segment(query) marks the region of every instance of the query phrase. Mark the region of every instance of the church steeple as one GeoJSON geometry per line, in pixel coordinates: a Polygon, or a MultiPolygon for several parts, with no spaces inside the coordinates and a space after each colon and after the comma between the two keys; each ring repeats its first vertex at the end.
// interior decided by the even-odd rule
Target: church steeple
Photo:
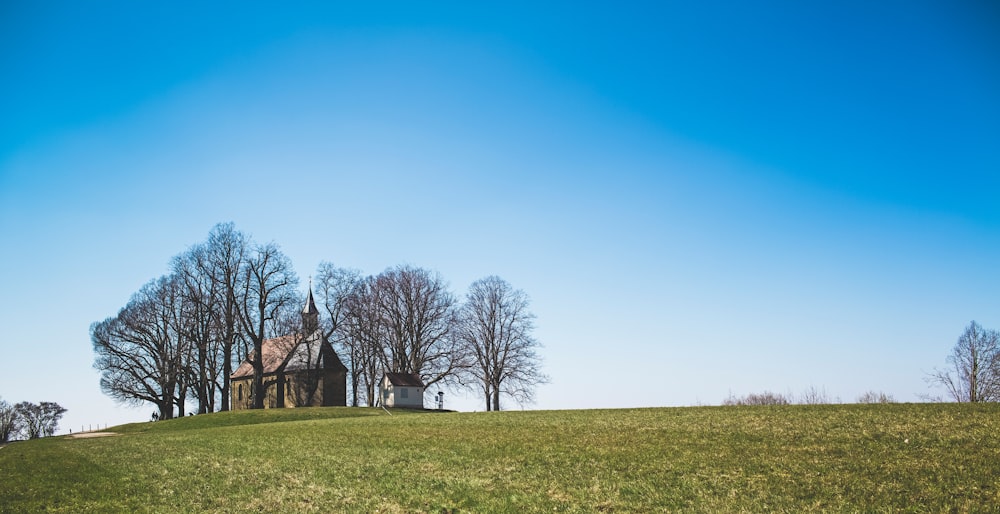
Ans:
{"type": "Polygon", "coordinates": [[[308,295],[303,309],[301,313],[304,331],[308,334],[311,334],[317,330],[319,326],[319,312],[315,304],[311,288],[311,279],[310,282],[308,295]]]}

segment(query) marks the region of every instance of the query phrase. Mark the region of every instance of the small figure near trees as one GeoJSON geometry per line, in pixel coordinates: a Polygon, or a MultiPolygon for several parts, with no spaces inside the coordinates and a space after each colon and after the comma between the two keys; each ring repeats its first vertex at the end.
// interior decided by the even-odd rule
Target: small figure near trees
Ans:
{"type": "Polygon", "coordinates": [[[959,338],[947,360],[951,368],[935,369],[926,379],[929,384],[944,387],[948,395],[957,402],[993,402],[1000,401],[1000,332],[984,328],[973,320],[959,338]]]}

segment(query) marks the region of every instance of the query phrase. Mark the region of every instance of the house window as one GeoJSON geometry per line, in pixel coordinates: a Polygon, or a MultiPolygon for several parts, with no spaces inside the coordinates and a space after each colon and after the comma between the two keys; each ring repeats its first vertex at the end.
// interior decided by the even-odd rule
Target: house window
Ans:
{"type": "Polygon", "coordinates": [[[238,386],[238,401],[242,401],[243,399],[243,386],[244,385],[240,384],[238,386]]]}
{"type": "Polygon", "coordinates": [[[401,398],[406,399],[408,398],[408,388],[404,388],[406,387],[402,388],[401,389],[401,398]]]}

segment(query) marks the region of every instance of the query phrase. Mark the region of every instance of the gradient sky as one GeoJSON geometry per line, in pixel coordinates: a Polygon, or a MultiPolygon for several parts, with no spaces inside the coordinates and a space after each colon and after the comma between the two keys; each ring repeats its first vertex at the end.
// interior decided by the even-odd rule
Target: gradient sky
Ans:
{"type": "MultiPolygon", "coordinates": [[[[933,392],[922,378],[944,359],[969,320],[1000,329],[1000,9],[991,2],[851,1],[583,3],[382,2],[359,5],[168,2],[13,2],[0,6],[0,397],[7,401],[56,401],[68,408],[62,427],[146,420],[153,407],[121,408],[100,393],[88,326],[116,313],[145,282],[166,273],[170,258],[203,239],[216,222],[232,221],[259,241],[276,241],[292,260],[303,282],[325,260],[373,274],[399,263],[437,269],[460,296],[475,279],[496,273],[530,295],[550,384],[539,387],[536,409],[718,404],[728,395],[770,390],[795,395],[812,386],[848,403],[867,390],[884,391],[905,402],[933,392]]],[[[478,399],[449,397],[451,408],[480,409],[478,399]]]]}

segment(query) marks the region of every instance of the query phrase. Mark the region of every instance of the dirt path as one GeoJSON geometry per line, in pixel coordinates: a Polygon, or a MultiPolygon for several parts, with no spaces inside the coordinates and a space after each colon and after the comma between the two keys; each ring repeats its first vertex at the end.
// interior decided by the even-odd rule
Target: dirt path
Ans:
{"type": "Polygon", "coordinates": [[[83,432],[69,435],[69,438],[77,439],[78,438],[88,438],[101,437],[118,436],[118,433],[106,432],[83,432]]]}

